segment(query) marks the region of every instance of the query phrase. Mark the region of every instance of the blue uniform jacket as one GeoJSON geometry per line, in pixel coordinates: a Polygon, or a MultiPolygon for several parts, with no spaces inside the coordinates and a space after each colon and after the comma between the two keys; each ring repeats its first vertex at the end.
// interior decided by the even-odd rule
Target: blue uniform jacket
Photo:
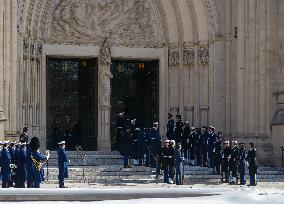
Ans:
{"type": "Polygon", "coordinates": [[[58,158],[58,164],[59,174],[59,178],[64,179],[62,178],[67,178],[68,176],[68,160],[65,150],[63,148],[59,148],[57,152],[58,158]]]}
{"type": "Polygon", "coordinates": [[[27,177],[27,181],[32,181],[33,179],[33,168],[32,164],[33,166],[32,162],[33,164],[31,157],[31,150],[29,146],[27,146],[26,153],[26,169],[27,177]]]}
{"type": "Polygon", "coordinates": [[[26,167],[26,160],[27,162],[26,156],[26,152],[24,148],[22,147],[18,149],[17,154],[17,176],[22,180],[26,180],[27,176],[26,167]]]}
{"type": "Polygon", "coordinates": [[[34,151],[36,152],[31,152],[32,164],[33,180],[36,183],[40,183],[44,180],[43,173],[43,163],[46,159],[47,158],[38,151],[34,151]]]}
{"type": "Polygon", "coordinates": [[[1,158],[1,170],[2,178],[2,182],[6,182],[10,181],[11,177],[11,170],[10,166],[11,162],[11,157],[9,151],[5,148],[2,149],[1,158]]]}

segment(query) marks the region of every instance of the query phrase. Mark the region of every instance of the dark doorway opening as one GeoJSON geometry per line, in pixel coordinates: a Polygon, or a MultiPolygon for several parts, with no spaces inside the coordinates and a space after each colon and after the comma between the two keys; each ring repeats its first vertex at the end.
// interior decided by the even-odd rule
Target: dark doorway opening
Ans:
{"type": "Polygon", "coordinates": [[[97,126],[98,96],[97,83],[98,73],[97,58],[89,59],[64,59],[48,57],[47,60],[47,79],[46,83],[47,91],[47,101],[46,105],[47,109],[47,149],[53,150],[58,146],[57,143],[62,140],[66,140],[66,149],[70,150],[74,150],[77,145],[81,146],[85,150],[96,150],[97,144],[97,126]]]}
{"type": "Polygon", "coordinates": [[[137,127],[152,127],[152,123],[158,121],[159,117],[158,106],[159,108],[159,62],[157,61],[118,60],[112,60],[111,71],[113,75],[111,82],[111,134],[112,148],[116,150],[116,137],[118,114],[124,112],[126,118],[136,119],[137,127]]]}

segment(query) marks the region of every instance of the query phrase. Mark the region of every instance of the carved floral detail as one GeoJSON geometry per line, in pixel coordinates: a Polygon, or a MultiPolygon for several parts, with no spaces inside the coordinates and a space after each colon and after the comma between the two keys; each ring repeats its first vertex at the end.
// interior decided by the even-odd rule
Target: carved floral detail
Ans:
{"type": "Polygon", "coordinates": [[[209,46],[207,45],[201,45],[199,46],[198,55],[198,63],[201,65],[205,65],[209,63],[209,46]]]}
{"type": "Polygon", "coordinates": [[[184,48],[183,55],[183,64],[186,65],[194,65],[195,54],[194,49],[193,47],[189,48],[184,48]]]}
{"type": "Polygon", "coordinates": [[[179,50],[177,49],[171,48],[173,49],[169,49],[169,54],[168,58],[169,62],[169,66],[171,66],[178,65],[179,63],[179,50]]]}

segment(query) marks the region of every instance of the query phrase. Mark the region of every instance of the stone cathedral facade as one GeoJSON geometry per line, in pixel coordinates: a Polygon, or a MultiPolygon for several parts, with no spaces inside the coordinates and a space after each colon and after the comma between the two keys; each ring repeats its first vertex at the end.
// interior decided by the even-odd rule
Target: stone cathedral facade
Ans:
{"type": "MultiPolygon", "coordinates": [[[[23,127],[29,127],[29,136],[40,136],[44,149],[50,133],[51,115],[56,113],[55,106],[50,105],[54,96],[60,98],[60,94],[53,94],[62,81],[59,75],[68,71],[70,67],[75,66],[74,70],[81,70],[80,63],[87,67],[90,59],[94,59],[92,66],[96,72],[93,79],[81,90],[88,90],[88,94],[79,97],[78,104],[92,93],[92,111],[88,110],[88,122],[95,124],[89,132],[88,141],[94,140],[95,150],[107,150],[111,149],[112,105],[112,96],[114,73],[109,70],[116,59],[119,64],[137,62],[137,68],[144,68],[149,61],[155,61],[157,73],[156,88],[150,95],[157,98],[158,104],[156,112],[161,134],[165,135],[168,112],[182,115],[183,120],[188,120],[192,126],[213,125],[218,131],[222,131],[226,139],[235,139],[241,142],[255,141],[260,162],[279,164],[281,156],[280,146],[284,145],[284,6],[284,1],[272,0],[0,0],[0,139],[8,138],[16,140],[23,127]],[[63,71],[56,75],[60,62],[63,71]],[[50,70],[53,65],[55,72],[50,74],[50,70]],[[53,79],[58,85],[51,83],[53,79]],[[65,59],[62,63],[59,59],[65,59]],[[69,59],[81,59],[73,61],[69,59]]],[[[69,115],[62,114],[68,123],[72,118],[72,107],[69,115]]],[[[76,72],[71,78],[72,84],[81,75],[76,72]]],[[[84,105],[79,106],[76,117],[84,112],[84,105]]],[[[89,81],[86,73],[83,81],[89,81]]],[[[60,107],[60,102],[56,101],[56,107],[60,107]]],[[[68,99],[62,99],[62,103],[68,99]]]]}

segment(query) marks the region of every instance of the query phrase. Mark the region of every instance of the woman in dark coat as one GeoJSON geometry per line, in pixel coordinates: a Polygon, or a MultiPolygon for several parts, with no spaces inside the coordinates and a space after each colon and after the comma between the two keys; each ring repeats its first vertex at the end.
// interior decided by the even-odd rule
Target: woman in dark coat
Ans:
{"type": "Polygon", "coordinates": [[[256,179],[257,170],[256,157],[256,149],[254,147],[254,143],[252,142],[250,142],[250,149],[248,151],[246,160],[248,161],[248,165],[250,180],[250,184],[251,186],[255,186],[257,184],[256,179]]]}

